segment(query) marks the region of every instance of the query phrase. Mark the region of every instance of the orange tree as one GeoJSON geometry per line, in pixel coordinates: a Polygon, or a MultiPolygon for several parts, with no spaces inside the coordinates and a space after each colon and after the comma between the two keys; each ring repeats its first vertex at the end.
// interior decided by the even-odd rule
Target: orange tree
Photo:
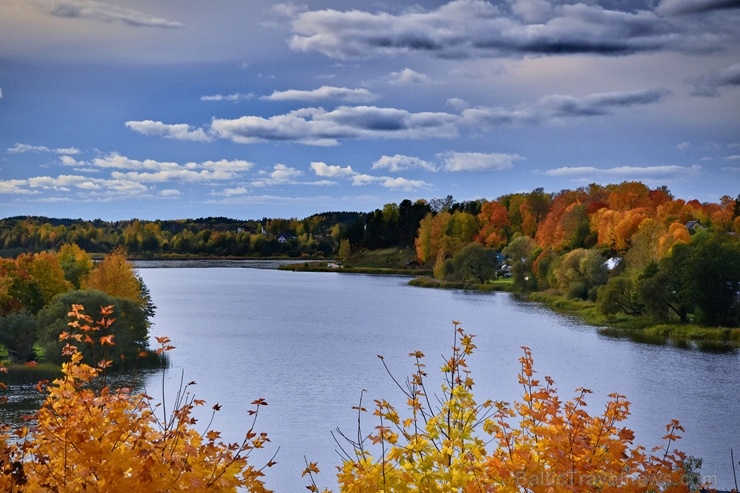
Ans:
{"type": "MultiPolygon", "coordinates": [[[[682,428],[675,420],[668,424],[664,444],[649,451],[633,444],[633,433],[620,425],[629,414],[629,404],[623,395],[611,394],[602,415],[591,415],[585,409],[588,390],[578,389],[574,399],[561,402],[550,378],[536,379],[530,349],[524,348],[518,380],[523,389],[522,401],[513,403],[486,401],[478,404],[473,395],[473,381],[467,366],[467,358],[474,350],[473,336],[465,333],[455,321],[456,337],[451,356],[442,368],[444,378],[440,395],[429,394],[422,352],[411,353],[416,369],[404,385],[396,382],[406,396],[408,412],[405,418],[387,400],[376,400],[373,414],[378,424],[367,436],[358,427],[357,440],[342,434],[349,446],[344,450],[344,460],[337,477],[342,492],[496,492],[507,493],[594,492],[688,492],[689,488],[684,480],[684,454],[670,449],[682,428]]],[[[304,473],[310,477],[312,491],[318,491],[314,478],[319,468],[310,462],[304,473]]],[[[361,402],[356,408],[360,418],[366,411],[361,402]]]]}

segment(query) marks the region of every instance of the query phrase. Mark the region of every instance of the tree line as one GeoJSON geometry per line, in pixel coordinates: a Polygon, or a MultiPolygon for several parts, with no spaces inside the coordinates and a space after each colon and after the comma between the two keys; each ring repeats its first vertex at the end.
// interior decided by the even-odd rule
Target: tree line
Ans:
{"type": "Polygon", "coordinates": [[[184,256],[330,258],[348,259],[352,253],[362,249],[411,248],[416,252],[417,263],[431,269],[439,280],[481,284],[501,276],[512,277],[515,289],[522,291],[556,291],[569,297],[594,301],[606,316],[619,313],[656,321],[695,321],[701,324],[733,326],[738,324],[740,197],[723,196],[717,204],[677,198],[665,187],[650,188],[638,181],[606,185],[592,185],[550,194],[540,187],[528,192],[506,194],[494,200],[480,199],[458,202],[452,197],[400,201],[369,212],[334,212],[315,214],[305,218],[241,220],[220,217],[150,221],[136,220],[111,222],[22,217],[0,219],[0,255],[12,257],[24,253],[58,250],[63,244],[75,244],[90,253],[106,253],[124,247],[131,256],[184,256]]]}
{"type": "Polygon", "coordinates": [[[595,185],[548,195],[539,188],[531,192],[506,195],[492,201],[483,201],[477,214],[452,207],[427,214],[421,222],[415,244],[419,263],[433,267],[435,278],[482,284],[501,275],[512,277],[515,289],[522,291],[550,291],[574,298],[594,301],[599,311],[606,315],[625,314],[653,322],[693,322],[707,326],[735,326],[739,325],[740,297],[740,198],[722,197],[719,203],[703,203],[675,198],[666,187],[651,189],[638,181],[605,186],[595,185]]]}

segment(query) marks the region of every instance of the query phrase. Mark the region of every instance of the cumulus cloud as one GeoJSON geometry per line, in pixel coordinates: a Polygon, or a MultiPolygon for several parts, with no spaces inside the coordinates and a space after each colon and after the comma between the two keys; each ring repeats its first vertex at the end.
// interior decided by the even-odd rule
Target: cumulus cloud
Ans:
{"type": "Polygon", "coordinates": [[[224,95],[219,94],[203,96],[199,99],[202,101],[215,102],[223,101],[232,102],[244,101],[252,99],[255,95],[251,93],[232,93],[234,94],[224,95]]]}
{"type": "MultiPolygon", "coordinates": [[[[610,56],[662,50],[701,51],[721,49],[720,38],[738,36],[730,27],[724,32],[707,33],[691,23],[668,20],[649,10],[629,11],[610,10],[597,4],[579,3],[548,4],[542,0],[515,1],[510,4],[496,4],[483,0],[454,0],[435,9],[406,11],[397,15],[386,12],[371,13],[357,10],[343,11],[328,9],[296,13],[292,18],[290,46],[294,51],[317,52],[336,59],[352,59],[402,53],[419,53],[441,58],[454,59],[509,56],[516,57],[531,55],[541,56],[583,53],[610,56]]],[[[702,0],[711,5],[737,3],[737,0],[702,0]]],[[[690,0],[667,0],[686,3],[690,0]]]]}
{"type": "Polygon", "coordinates": [[[337,145],[341,139],[404,139],[449,138],[457,135],[456,121],[458,117],[449,113],[431,112],[412,113],[401,109],[366,106],[341,106],[328,112],[322,108],[305,108],[267,118],[256,116],[245,116],[235,119],[214,119],[210,127],[214,136],[246,144],[270,141],[289,141],[312,145],[337,145]]]}
{"type": "Polygon", "coordinates": [[[430,184],[421,180],[413,180],[400,177],[372,176],[372,175],[358,173],[352,177],[352,186],[363,186],[373,184],[377,184],[389,189],[405,191],[411,191],[419,189],[431,188],[430,184]]]}
{"type": "Polygon", "coordinates": [[[647,166],[643,167],[631,166],[624,166],[608,168],[599,168],[586,166],[582,167],[562,167],[544,171],[547,176],[568,177],[579,177],[602,176],[614,177],[623,179],[632,178],[640,179],[651,178],[670,178],[678,174],[684,174],[693,173],[699,171],[700,167],[696,165],[688,167],[673,165],[668,165],[664,166],[647,166]]]}
{"type": "Polygon", "coordinates": [[[311,162],[310,167],[317,176],[328,177],[332,178],[337,177],[353,176],[355,173],[350,166],[343,167],[336,165],[328,165],[322,162],[311,162]]]}
{"type": "Polygon", "coordinates": [[[740,1],[736,0],[663,0],[656,9],[659,14],[669,16],[691,14],[704,13],[717,10],[735,9],[740,8],[740,1]]]}
{"type": "Polygon", "coordinates": [[[689,79],[687,82],[693,86],[691,94],[695,96],[714,97],[720,97],[720,88],[736,87],[740,86],[740,62],[720,70],[703,74],[695,78],[689,79]]]}
{"type": "Polygon", "coordinates": [[[73,147],[63,148],[50,148],[46,146],[36,146],[20,143],[16,143],[14,146],[7,149],[8,152],[13,153],[40,152],[61,154],[70,155],[75,155],[80,153],[79,149],[73,147]]]}
{"type": "Polygon", "coordinates": [[[494,153],[464,152],[445,152],[437,156],[442,160],[444,170],[452,172],[469,171],[502,170],[511,168],[514,162],[525,158],[516,154],[494,153]]]}
{"type": "Polygon", "coordinates": [[[403,69],[403,70],[389,74],[387,79],[390,84],[395,85],[420,84],[429,82],[429,77],[425,75],[408,68],[403,69]]]}
{"type": "Polygon", "coordinates": [[[311,90],[296,90],[274,91],[271,95],[262,97],[259,99],[274,101],[284,101],[295,100],[315,102],[325,100],[330,100],[339,101],[345,103],[366,103],[378,99],[378,96],[366,89],[362,88],[351,89],[351,88],[328,86],[324,85],[317,89],[311,90]]]}
{"type": "Polygon", "coordinates": [[[160,121],[145,120],[143,121],[128,121],[124,123],[126,127],[138,133],[149,136],[158,136],[178,140],[205,142],[212,140],[202,128],[194,128],[186,124],[166,124],[160,121]]]}
{"type": "Polygon", "coordinates": [[[332,178],[349,178],[353,186],[361,186],[375,184],[390,189],[408,191],[425,188],[430,188],[431,185],[421,180],[413,180],[401,177],[376,176],[363,173],[356,172],[349,166],[344,167],[333,165],[328,165],[322,162],[312,162],[310,167],[317,176],[332,178]]]}
{"type": "Polygon", "coordinates": [[[247,171],[253,167],[254,163],[242,160],[230,160],[208,161],[199,163],[189,162],[182,164],[174,162],[166,162],[149,159],[143,160],[132,159],[117,153],[111,153],[102,157],[93,158],[89,164],[98,168],[122,170],[126,172],[116,171],[112,172],[111,176],[116,179],[123,179],[145,183],[182,182],[207,182],[229,180],[234,179],[239,173],[247,171]]]}
{"type": "Polygon", "coordinates": [[[397,172],[409,169],[421,169],[429,171],[436,171],[436,166],[433,164],[417,157],[416,157],[397,154],[393,156],[384,155],[372,164],[372,169],[387,169],[392,172],[397,172]]]}
{"type": "MultiPolygon", "coordinates": [[[[457,137],[462,127],[478,129],[506,124],[539,123],[568,118],[607,115],[619,109],[658,103],[672,93],[663,87],[640,90],[591,94],[581,98],[565,95],[549,95],[536,102],[510,107],[466,107],[458,114],[443,112],[411,112],[403,109],[362,105],[358,106],[340,106],[332,110],[316,107],[300,108],[287,113],[268,117],[249,115],[233,119],[214,118],[208,129],[193,127],[187,124],[168,124],[150,120],[125,122],[127,127],[141,134],[180,140],[207,142],[219,138],[242,144],[269,142],[290,142],[319,146],[337,146],[342,140],[371,139],[394,139],[407,140],[457,137]]],[[[450,103],[465,107],[463,100],[454,100],[450,103]]],[[[423,168],[430,168],[422,163],[415,163],[423,168]]]]}
{"type": "Polygon", "coordinates": [[[88,19],[108,23],[118,22],[135,27],[145,27],[175,29],[183,27],[182,23],[154,16],[130,9],[94,0],[35,0],[33,4],[54,17],[88,19]]]}

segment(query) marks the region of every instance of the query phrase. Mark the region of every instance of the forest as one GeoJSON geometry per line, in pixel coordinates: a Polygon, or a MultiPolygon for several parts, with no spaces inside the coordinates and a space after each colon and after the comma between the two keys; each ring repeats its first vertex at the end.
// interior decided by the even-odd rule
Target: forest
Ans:
{"type": "Polygon", "coordinates": [[[80,289],[83,276],[92,271],[93,261],[71,260],[86,255],[94,259],[113,252],[135,258],[191,258],[195,257],[339,259],[347,263],[358,253],[386,249],[405,251],[411,262],[396,254],[399,269],[422,268],[431,269],[437,281],[451,282],[463,287],[484,285],[500,278],[509,278],[514,291],[556,293],[569,299],[592,301],[603,316],[621,316],[652,323],[691,323],[711,327],[737,327],[740,322],[740,197],[723,196],[717,204],[677,198],[664,186],[652,189],[637,181],[602,186],[596,184],[549,194],[540,187],[529,192],[504,195],[494,200],[455,201],[453,197],[410,200],[387,204],[371,212],[322,212],[303,219],[268,218],[244,220],[220,218],[145,221],[136,219],[112,222],[17,216],[0,220],[0,253],[5,259],[0,270],[0,323],[8,326],[7,316],[30,317],[49,307],[63,285],[80,289]],[[50,266],[56,257],[60,268],[50,266]]]}

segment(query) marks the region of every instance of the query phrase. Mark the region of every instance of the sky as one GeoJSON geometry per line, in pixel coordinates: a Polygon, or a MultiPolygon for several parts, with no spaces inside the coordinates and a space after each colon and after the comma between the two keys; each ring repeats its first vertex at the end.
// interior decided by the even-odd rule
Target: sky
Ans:
{"type": "Polygon", "coordinates": [[[334,1],[310,0],[296,3],[256,0],[0,0],[0,217],[24,215],[107,220],[191,218],[217,216],[245,219],[302,217],[328,211],[372,211],[388,203],[452,195],[456,201],[488,199],[541,187],[550,192],[597,184],[640,181],[651,187],[667,186],[677,198],[711,203],[740,193],[740,0],[572,0],[334,1]]]}

